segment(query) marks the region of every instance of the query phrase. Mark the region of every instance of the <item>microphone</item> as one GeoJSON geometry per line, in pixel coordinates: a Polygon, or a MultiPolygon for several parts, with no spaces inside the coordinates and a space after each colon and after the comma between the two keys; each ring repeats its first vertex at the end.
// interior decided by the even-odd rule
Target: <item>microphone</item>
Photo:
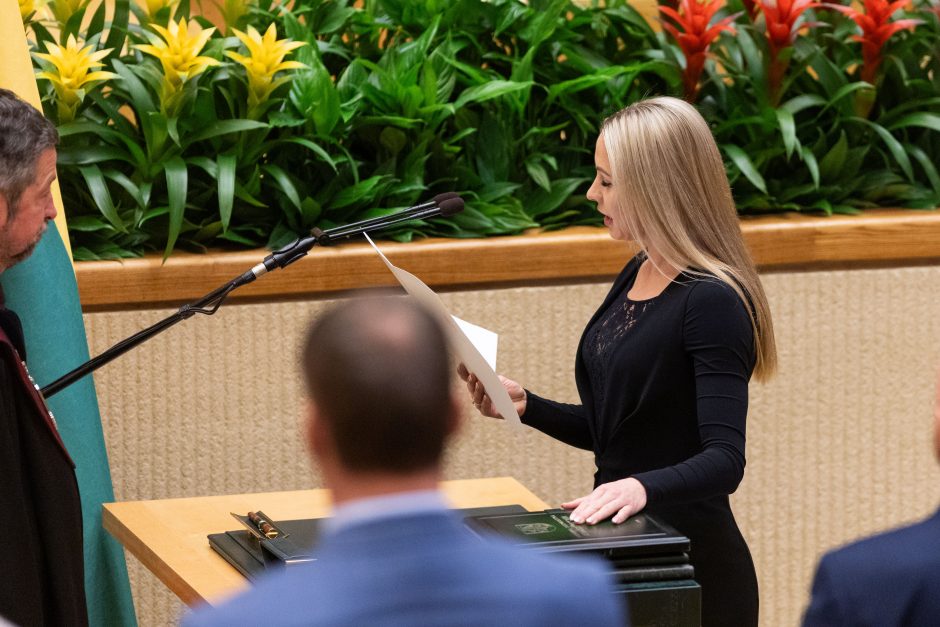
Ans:
{"type": "Polygon", "coordinates": [[[449,217],[463,210],[464,202],[455,192],[447,192],[434,196],[431,200],[390,215],[382,216],[322,231],[318,228],[312,229],[311,235],[296,239],[280,249],[271,253],[242,277],[246,282],[250,282],[268,272],[278,268],[283,268],[303,257],[315,244],[328,245],[334,240],[347,238],[375,230],[381,230],[398,223],[440,216],[449,217]]]}
{"type": "Polygon", "coordinates": [[[455,195],[453,198],[446,199],[439,204],[441,210],[440,215],[442,217],[449,217],[458,213],[464,209],[464,202],[460,197],[455,195]]]}
{"type": "Polygon", "coordinates": [[[386,216],[381,216],[316,233],[317,229],[312,230],[312,234],[318,237],[318,244],[327,246],[331,241],[364,233],[373,230],[380,230],[401,222],[438,216],[447,217],[463,210],[464,202],[456,193],[446,192],[433,197],[432,200],[386,216]]]}

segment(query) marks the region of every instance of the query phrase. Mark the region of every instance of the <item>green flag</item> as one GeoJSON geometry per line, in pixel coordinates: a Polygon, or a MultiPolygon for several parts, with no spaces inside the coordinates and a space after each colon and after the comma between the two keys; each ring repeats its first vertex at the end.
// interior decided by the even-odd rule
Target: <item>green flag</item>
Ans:
{"type": "MultiPolygon", "coordinates": [[[[136,622],[123,553],[120,546],[102,527],[101,504],[114,500],[109,467],[94,384],[90,375],[48,399],[48,405],[56,417],[61,436],[75,462],[83,515],[85,584],[90,626],[134,626],[136,622]]],[[[88,348],[73,268],[57,229],[50,225],[38,247],[30,258],[0,274],[7,307],[16,312],[23,322],[29,369],[42,387],[89,359],[88,348]]]]}

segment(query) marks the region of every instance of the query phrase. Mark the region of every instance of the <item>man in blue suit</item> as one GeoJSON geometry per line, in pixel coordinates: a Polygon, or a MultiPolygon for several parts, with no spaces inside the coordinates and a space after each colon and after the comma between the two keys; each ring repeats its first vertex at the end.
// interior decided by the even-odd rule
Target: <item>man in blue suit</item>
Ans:
{"type": "MultiPolygon", "coordinates": [[[[821,560],[814,581],[811,601],[804,618],[804,627],[856,626],[901,627],[940,626],[940,510],[924,521],[868,538],[827,554],[821,560]]],[[[934,443],[936,454],[940,460],[940,376],[938,378],[935,408],[934,443]]]]}
{"type": "Polygon", "coordinates": [[[484,542],[471,534],[448,508],[437,488],[445,444],[457,430],[460,412],[453,393],[450,364],[443,330],[432,316],[406,299],[376,298],[350,301],[322,316],[310,329],[302,356],[309,398],[306,440],[333,496],[334,509],[314,550],[316,561],[263,578],[249,591],[215,608],[202,608],[183,621],[189,627],[244,625],[519,625],[542,626],[583,624],[599,627],[626,624],[620,597],[612,592],[614,580],[600,561],[539,555],[495,541],[484,542]]]}

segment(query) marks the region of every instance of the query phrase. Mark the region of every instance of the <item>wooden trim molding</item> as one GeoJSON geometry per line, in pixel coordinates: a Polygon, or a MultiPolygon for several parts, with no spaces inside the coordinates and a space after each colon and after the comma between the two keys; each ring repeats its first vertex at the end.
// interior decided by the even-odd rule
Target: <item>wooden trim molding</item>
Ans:
{"type": "MultiPolygon", "coordinates": [[[[614,276],[633,252],[629,247],[610,238],[605,228],[575,227],[553,232],[533,232],[518,236],[463,240],[429,239],[408,243],[382,242],[378,245],[394,264],[411,272],[436,289],[459,289],[473,287],[574,281],[614,276]]],[[[870,210],[861,215],[828,217],[790,214],[743,218],[740,226],[761,271],[808,270],[837,265],[940,262],[940,211],[898,210],[870,210]]],[[[81,302],[85,312],[190,303],[260,262],[268,251],[256,250],[207,254],[175,253],[164,265],[158,255],[123,261],[78,262],[76,268],[81,302]]],[[[349,243],[312,250],[308,256],[284,270],[278,270],[233,293],[231,299],[256,300],[327,297],[351,289],[394,285],[394,279],[366,243],[349,243]]]]}

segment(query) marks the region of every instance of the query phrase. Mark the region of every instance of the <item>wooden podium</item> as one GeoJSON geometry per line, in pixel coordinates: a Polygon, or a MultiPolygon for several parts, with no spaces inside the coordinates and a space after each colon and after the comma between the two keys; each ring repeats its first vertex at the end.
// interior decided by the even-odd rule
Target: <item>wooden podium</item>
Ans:
{"type": "MultiPolygon", "coordinates": [[[[230,512],[243,513],[260,509],[276,520],[327,517],[330,507],[330,494],[328,490],[311,490],[110,503],[103,506],[103,524],[106,529],[185,603],[191,606],[201,602],[216,602],[247,587],[249,582],[210,547],[207,538],[208,534],[238,529],[238,523],[231,517],[230,512]]],[[[547,505],[512,477],[447,481],[440,484],[445,496],[455,508],[466,508],[517,504],[531,511],[546,509],[547,505]]]]}

